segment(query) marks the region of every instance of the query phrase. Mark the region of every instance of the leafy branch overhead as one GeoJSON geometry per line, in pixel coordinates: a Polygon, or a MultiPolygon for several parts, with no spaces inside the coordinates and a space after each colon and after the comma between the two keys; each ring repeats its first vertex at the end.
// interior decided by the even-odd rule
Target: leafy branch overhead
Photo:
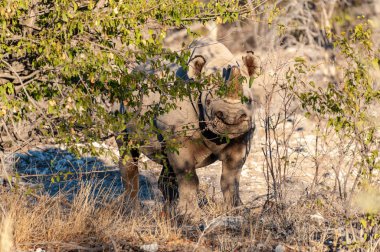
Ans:
{"type": "Polygon", "coordinates": [[[165,105],[160,108],[151,108],[146,118],[141,119],[143,126],[152,114],[162,113],[174,107],[175,103],[168,98],[185,96],[188,91],[184,86],[177,83],[167,67],[169,63],[185,64],[189,56],[187,51],[171,51],[163,47],[163,38],[174,29],[184,28],[195,22],[205,22],[215,20],[219,22],[232,22],[251,10],[246,6],[239,6],[237,1],[211,1],[207,4],[199,1],[178,0],[144,1],[139,0],[127,1],[101,0],[97,1],[37,0],[5,0],[0,2],[0,104],[1,146],[6,142],[11,146],[23,141],[37,132],[41,135],[51,135],[64,142],[70,143],[99,140],[112,132],[121,130],[140,108],[142,96],[149,91],[155,91],[165,95],[168,99],[161,102],[165,105]],[[154,73],[161,73],[148,76],[131,71],[138,65],[144,64],[149,60],[154,73]],[[111,106],[120,100],[130,109],[125,115],[110,114],[111,106]],[[20,124],[24,125],[22,132],[16,132],[20,124]]]}

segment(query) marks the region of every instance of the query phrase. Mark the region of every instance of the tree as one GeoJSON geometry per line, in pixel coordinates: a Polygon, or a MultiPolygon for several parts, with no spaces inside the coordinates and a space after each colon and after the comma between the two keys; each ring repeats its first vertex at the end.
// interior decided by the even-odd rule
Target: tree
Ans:
{"type": "MultiPolygon", "coordinates": [[[[153,108],[140,119],[140,125],[149,123],[154,115],[162,113],[176,106],[169,97],[180,97],[189,93],[186,87],[177,82],[165,64],[171,62],[185,66],[190,53],[185,50],[173,52],[163,47],[163,40],[167,32],[173,29],[184,28],[195,22],[206,22],[212,20],[219,22],[230,22],[242,17],[249,12],[248,6],[239,6],[237,1],[226,0],[220,1],[214,0],[209,2],[178,0],[143,1],[139,0],[83,0],[79,1],[67,0],[3,0],[0,4],[0,128],[1,135],[0,146],[2,150],[17,148],[29,142],[31,138],[52,137],[55,143],[64,143],[73,150],[78,147],[77,143],[89,143],[107,138],[115,132],[121,132],[130,121],[136,119],[142,96],[150,91],[155,91],[164,94],[161,108],[153,108]],[[163,73],[159,79],[156,74],[146,75],[132,71],[135,66],[144,63],[149,59],[154,59],[152,67],[163,73]],[[119,104],[121,100],[129,109],[126,114],[109,113],[113,104],[119,104]]],[[[93,153],[97,151],[90,143],[84,149],[93,153]]],[[[189,89],[200,88],[196,84],[189,89]]]]}

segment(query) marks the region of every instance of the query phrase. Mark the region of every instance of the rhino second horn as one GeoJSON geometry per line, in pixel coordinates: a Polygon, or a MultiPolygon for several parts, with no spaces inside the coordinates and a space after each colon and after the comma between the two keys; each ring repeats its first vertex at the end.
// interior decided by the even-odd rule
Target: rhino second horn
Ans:
{"type": "Polygon", "coordinates": [[[258,58],[255,56],[253,51],[247,51],[247,55],[242,57],[244,64],[247,68],[249,76],[253,76],[254,74],[258,74],[258,69],[259,71],[258,64],[258,58]]]}
{"type": "Polygon", "coordinates": [[[204,57],[200,55],[196,55],[189,61],[189,65],[188,76],[191,78],[200,77],[202,70],[206,62],[205,58],[204,57]]]}
{"type": "Polygon", "coordinates": [[[242,86],[239,79],[240,79],[241,75],[240,69],[237,67],[232,67],[230,77],[228,81],[228,88],[226,96],[230,98],[239,98],[240,92],[242,92],[242,86]]]}

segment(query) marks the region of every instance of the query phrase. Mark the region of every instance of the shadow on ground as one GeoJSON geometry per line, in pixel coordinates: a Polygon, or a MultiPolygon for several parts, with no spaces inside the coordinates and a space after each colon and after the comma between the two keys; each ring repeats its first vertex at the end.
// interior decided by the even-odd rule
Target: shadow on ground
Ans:
{"type": "MultiPolygon", "coordinates": [[[[119,171],[116,166],[108,166],[100,159],[96,157],[77,157],[68,151],[57,148],[48,148],[37,150],[30,150],[25,153],[15,153],[15,163],[14,172],[17,174],[16,177],[53,196],[59,193],[65,193],[69,196],[75,194],[84,182],[90,183],[95,191],[95,195],[99,194],[100,190],[105,190],[111,195],[118,196],[123,192],[123,188],[119,171]]],[[[140,175],[140,187],[139,198],[142,200],[151,200],[154,198],[150,182],[146,176],[140,175]]]]}

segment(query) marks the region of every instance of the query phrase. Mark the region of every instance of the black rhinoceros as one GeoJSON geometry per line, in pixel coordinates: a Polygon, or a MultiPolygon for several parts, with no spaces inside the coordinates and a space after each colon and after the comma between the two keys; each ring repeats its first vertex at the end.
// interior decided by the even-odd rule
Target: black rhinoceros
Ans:
{"type": "MultiPolygon", "coordinates": [[[[220,85],[229,86],[228,92],[223,97],[216,95],[218,87],[201,92],[198,96],[176,101],[178,108],[155,118],[155,125],[160,132],[170,131],[179,145],[176,152],[165,150],[165,139],[158,137],[153,138],[151,145],[128,151],[121,151],[119,166],[124,184],[131,201],[137,201],[139,187],[138,180],[139,172],[137,162],[141,152],[164,166],[159,179],[159,186],[166,200],[171,201],[178,199],[177,207],[180,211],[196,215],[198,211],[197,194],[199,182],[195,169],[209,165],[218,160],[222,161],[221,189],[227,206],[236,206],[242,203],[239,194],[239,180],[242,167],[250,150],[251,140],[255,128],[253,112],[254,112],[253,95],[247,83],[241,83],[242,75],[247,76],[246,80],[257,72],[257,63],[252,51],[242,57],[243,65],[242,69],[237,65],[231,67],[230,65],[237,64],[231,52],[223,44],[207,39],[196,41],[191,47],[192,55],[187,73],[181,68],[177,69],[177,74],[180,78],[192,80],[220,71],[224,71],[224,79],[220,85]],[[176,132],[183,132],[183,127],[191,124],[194,129],[185,134],[176,134],[176,132]],[[157,154],[163,158],[157,159],[157,154]]],[[[143,99],[143,107],[160,103],[160,94],[152,93],[143,99]]],[[[118,139],[119,150],[128,142],[128,134],[133,133],[133,127],[126,129],[127,135],[118,139]]]]}

